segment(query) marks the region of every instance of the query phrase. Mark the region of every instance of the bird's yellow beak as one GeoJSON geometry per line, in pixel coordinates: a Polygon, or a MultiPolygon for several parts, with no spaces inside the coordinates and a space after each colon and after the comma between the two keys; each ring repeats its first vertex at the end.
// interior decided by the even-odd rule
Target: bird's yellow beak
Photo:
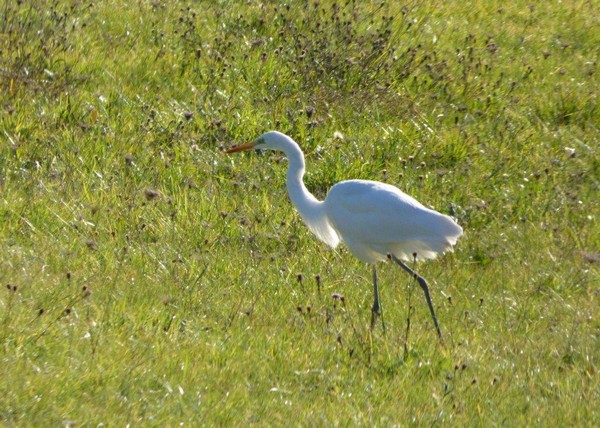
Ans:
{"type": "Polygon", "coordinates": [[[249,150],[253,148],[254,146],[254,142],[252,142],[250,143],[243,144],[241,145],[235,146],[227,150],[226,151],[225,153],[229,154],[237,152],[249,150]]]}

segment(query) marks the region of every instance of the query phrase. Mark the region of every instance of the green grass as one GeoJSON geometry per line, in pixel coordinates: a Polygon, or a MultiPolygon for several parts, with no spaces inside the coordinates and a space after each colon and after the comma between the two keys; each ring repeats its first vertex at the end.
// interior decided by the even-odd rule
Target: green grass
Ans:
{"type": "Polygon", "coordinates": [[[483,0],[471,2],[292,2],[287,6],[256,2],[114,2],[4,2],[0,7],[0,283],[0,420],[4,426],[108,425],[344,425],[593,426],[600,420],[599,393],[600,126],[598,64],[600,36],[597,4],[581,1],[497,4],[483,0]],[[333,183],[350,177],[389,181],[442,213],[451,213],[466,231],[454,252],[417,268],[429,281],[446,344],[439,344],[420,290],[413,290],[412,330],[407,344],[404,339],[409,277],[389,263],[379,267],[387,332],[369,330],[371,296],[370,269],[343,249],[331,250],[311,236],[288,201],[284,186],[286,163],[279,154],[227,157],[222,149],[252,139],[271,128],[288,133],[302,145],[307,157],[307,186],[321,198],[333,183]]]}

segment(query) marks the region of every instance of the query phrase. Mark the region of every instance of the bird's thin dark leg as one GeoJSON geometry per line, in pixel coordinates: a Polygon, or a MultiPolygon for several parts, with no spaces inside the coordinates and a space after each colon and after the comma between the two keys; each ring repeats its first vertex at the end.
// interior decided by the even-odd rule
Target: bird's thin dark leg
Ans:
{"type": "Polygon", "coordinates": [[[428,286],[426,280],[415,272],[395,256],[393,254],[389,254],[388,257],[401,267],[414,278],[415,278],[423,290],[425,295],[426,300],[429,307],[436,330],[440,339],[443,340],[443,339],[435,313],[429,292],[428,286]]]}
{"type": "Polygon", "coordinates": [[[376,268],[373,264],[373,281],[374,301],[372,309],[371,330],[374,328],[377,318],[381,316],[382,326],[385,334],[386,329],[381,306],[379,292],[377,277],[376,268]]]}
{"type": "MultiPolygon", "coordinates": [[[[409,284],[408,289],[408,296],[407,300],[408,304],[407,321],[405,334],[404,353],[405,359],[407,358],[408,354],[409,333],[410,331],[411,321],[412,309],[413,309],[411,300],[412,294],[412,284],[409,284]]],[[[413,255],[414,258],[413,263],[413,270],[414,270],[416,263],[417,254],[415,252],[413,255]]],[[[412,280],[415,280],[414,275],[412,280]]]]}

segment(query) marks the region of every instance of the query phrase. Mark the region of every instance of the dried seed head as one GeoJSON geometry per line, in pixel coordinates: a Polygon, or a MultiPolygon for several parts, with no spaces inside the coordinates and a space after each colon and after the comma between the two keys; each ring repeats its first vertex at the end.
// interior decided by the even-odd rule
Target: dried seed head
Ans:
{"type": "Polygon", "coordinates": [[[153,200],[159,197],[160,195],[160,193],[154,190],[148,188],[144,190],[144,194],[147,200],[153,200]]]}
{"type": "Polygon", "coordinates": [[[583,260],[584,260],[590,264],[600,262],[600,252],[583,252],[581,253],[583,260]]]}

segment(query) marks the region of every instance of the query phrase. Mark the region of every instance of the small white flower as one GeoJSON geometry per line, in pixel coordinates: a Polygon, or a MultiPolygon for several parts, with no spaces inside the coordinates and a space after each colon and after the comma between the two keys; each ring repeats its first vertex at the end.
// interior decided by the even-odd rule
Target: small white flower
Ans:
{"type": "Polygon", "coordinates": [[[335,131],[333,135],[334,139],[344,140],[344,137],[342,133],[338,131],[335,131]]]}

